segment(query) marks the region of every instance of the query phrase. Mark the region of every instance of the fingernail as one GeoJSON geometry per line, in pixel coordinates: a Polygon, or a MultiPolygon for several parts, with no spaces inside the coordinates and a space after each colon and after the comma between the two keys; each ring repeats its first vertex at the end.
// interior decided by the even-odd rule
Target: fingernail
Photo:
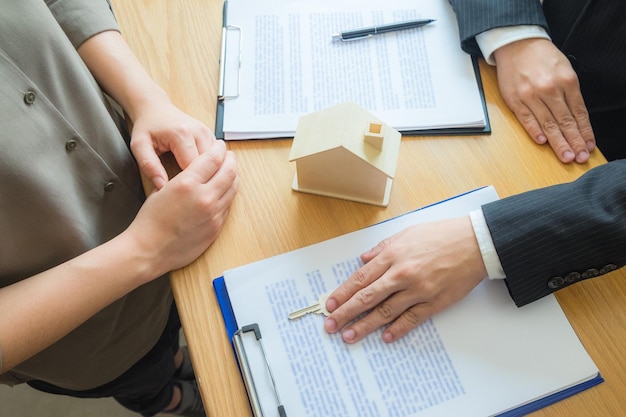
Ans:
{"type": "Polygon", "coordinates": [[[563,153],[563,159],[566,161],[570,161],[574,159],[575,155],[572,151],[567,151],[563,153]]]}
{"type": "Polygon", "coordinates": [[[331,318],[327,318],[324,322],[324,327],[327,332],[331,333],[335,332],[337,328],[337,324],[335,320],[331,318]]]}
{"type": "Polygon", "coordinates": [[[587,150],[590,152],[594,150],[595,148],[595,143],[591,142],[587,142],[587,150]]]}
{"type": "Polygon", "coordinates": [[[585,151],[583,151],[579,153],[576,158],[577,162],[582,163],[586,162],[589,158],[589,153],[585,151]]]}
{"type": "Polygon", "coordinates": [[[333,298],[329,298],[326,302],[326,309],[331,312],[335,310],[338,306],[338,305],[337,301],[333,298]]]}
{"type": "Polygon", "coordinates": [[[392,336],[391,332],[384,332],[382,336],[384,342],[389,343],[393,342],[393,334],[392,336]]]}
{"type": "Polygon", "coordinates": [[[348,329],[343,332],[342,336],[344,340],[344,341],[349,342],[353,341],[355,339],[356,335],[356,334],[355,330],[351,329],[348,329]]]}
{"type": "Polygon", "coordinates": [[[544,135],[539,135],[536,140],[538,144],[543,144],[547,143],[547,137],[544,135]]]}

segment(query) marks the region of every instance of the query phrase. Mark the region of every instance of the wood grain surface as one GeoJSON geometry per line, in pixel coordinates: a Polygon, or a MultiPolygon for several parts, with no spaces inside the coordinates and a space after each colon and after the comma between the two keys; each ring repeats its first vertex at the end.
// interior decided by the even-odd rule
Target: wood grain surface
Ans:
{"type": "MultiPolygon", "coordinates": [[[[502,197],[553,184],[573,180],[592,167],[606,162],[600,152],[594,152],[589,163],[582,165],[562,165],[547,146],[535,146],[499,96],[495,69],[480,62],[492,131],[491,135],[465,136],[404,137],[389,205],[385,208],[295,192],[290,190],[295,168],[288,160],[291,139],[227,142],[237,156],[240,172],[240,189],[225,227],[213,245],[194,263],[172,274],[172,285],[208,415],[242,417],[252,415],[213,291],[212,280],[228,269],[344,234],[431,203],[486,185],[493,185],[502,197]]],[[[212,128],[215,123],[215,117],[223,4],[218,0],[112,0],[124,36],[149,73],[167,92],[175,104],[212,128]]],[[[626,415],[626,306],[626,272],[617,271],[598,279],[584,282],[560,291],[557,297],[576,331],[606,380],[603,384],[536,412],[533,416],[589,417],[626,415]]],[[[559,355],[559,351],[547,351],[545,355],[559,355]]]]}

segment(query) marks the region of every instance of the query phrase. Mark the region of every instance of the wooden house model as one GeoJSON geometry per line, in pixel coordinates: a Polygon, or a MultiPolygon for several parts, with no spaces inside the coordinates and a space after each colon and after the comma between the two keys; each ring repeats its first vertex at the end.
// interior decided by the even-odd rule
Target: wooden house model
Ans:
{"type": "Polygon", "coordinates": [[[300,117],[293,142],[289,160],[296,163],[296,173],[291,187],[297,191],[350,200],[382,206],[388,205],[393,180],[396,168],[401,140],[401,134],[375,117],[357,104],[352,102],[347,102],[300,117]]]}

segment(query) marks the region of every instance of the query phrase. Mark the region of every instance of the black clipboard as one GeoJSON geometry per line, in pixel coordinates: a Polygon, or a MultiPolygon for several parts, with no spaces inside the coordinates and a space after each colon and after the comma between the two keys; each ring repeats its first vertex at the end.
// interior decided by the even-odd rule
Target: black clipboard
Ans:
{"type": "MultiPolygon", "coordinates": [[[[442,136],[457,135],[462,136],[485,135],[491,134],[491,127],[490,122],[479,65],[477,57],[472,56],[472,62],[483,111],[485,122],[485,127],[458,127],[431,129],[399,130],[403,136],[442,136]]],[[[236,99],[238,95],[238,86],[233,94],[225,94],[225,81],[226,73],[225,69],[227,57],[228,34],[233,32],[242,31],[239,27],[229,25],[227,19],[228,0],[225,0],[223,7],[223,22],[221,46],[220,61],[219,83],[216,112],[215,136],[219,139],[225,140],[223,124],[225,108],[224,104],[225,100],[232,99],[236,99]]],[[[292,138],[290,137],[277,137],[273,139],[292,138]]],[[[238,79],[234,84],[238,84],[238,79]]]]}

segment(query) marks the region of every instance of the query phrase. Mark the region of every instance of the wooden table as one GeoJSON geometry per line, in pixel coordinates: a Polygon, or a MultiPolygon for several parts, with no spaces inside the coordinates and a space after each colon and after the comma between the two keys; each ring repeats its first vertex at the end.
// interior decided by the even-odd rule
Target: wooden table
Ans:
{"type": "MultiPolygon", "coordinates": [[[[196,262],[173,274],[172,284],[206,408],[210,416],[251,416],[247,399],[212,288],[212,279],[222,274],[225,270],[347,233],[439,200],[491,183],[502,197],[553,184],[573,180],[592,167],[606,162],[597,150],[586,165],[561,165],[549,148],[534,145],[499,96],[494,69],[480,62],[493,134],[486,136],[427,137],[405,137],[403,141],[389,206],[385,208],[293,192],[290,185],[296,168],[288,162],[291,140],[272,140],[229,142],[228,146],[237,155],[240,171],[240,189],[225,227],[216,241],[196,262]]],[[[217,89],[222,9],[221,0],[112,0],[124,35],[143,64],[179,107],[209,125],[214,127],[217,89]]],[[[611,416],[626,415],[626,282],[626,271],[617,271],[598,279],[584,282],[558,292],[557,299],[607,382],[539,411],[533,416],[611,416]]]]}

